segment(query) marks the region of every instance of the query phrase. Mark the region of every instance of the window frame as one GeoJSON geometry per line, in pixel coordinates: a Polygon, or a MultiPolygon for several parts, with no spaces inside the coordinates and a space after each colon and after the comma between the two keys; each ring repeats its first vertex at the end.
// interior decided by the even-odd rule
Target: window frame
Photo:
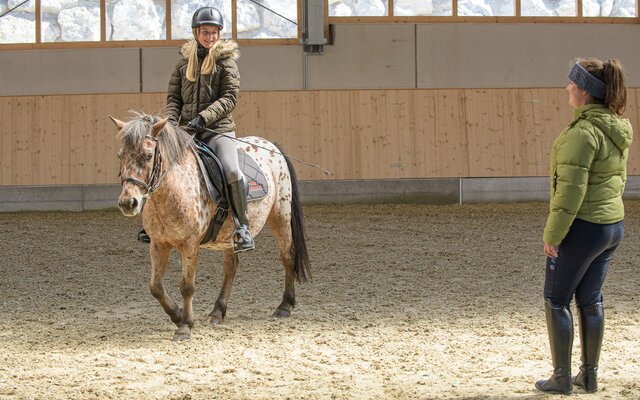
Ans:
{"type": "MultiPolygon", "coordinates": [[[[34,43],[0,43],[0,50],[33,50],[56,49],[101,48],[159,47],[170,47],[182,45],[187,39],[141,40],[106,40],[106,0],[100,0],[100,41],[50,42],[42,42],[41,0],[35,0],[35,26],[36,34],[34,43]]],[[[237,0],[231,0],[232,38],[241,45],[288,45],[299,44],[302,33],[300,21],[302,21],[302,0],[297,0],[297,15],[298,19],[297,30],[297,38],[291,38],[281,39],[277,38],[263,39],[237,39],[237,0]]],[[[166,37],[171,39],[171,10],[172,0],[165,0],[165,15],[166,37]]]]}
{"type": "Polygon", "coordinates": [[[451,0],[452,6],[452,16],[394,16],[394,0],[387,0],[387,7],[389,11],[389,15],[385,16],[353,16],[345,17],[328,15],[328,0],[325,0],[325,7],[328,24],[353,23],[582,23],[597,23],[604,24],[609,23],[613,24],[618,23],[623,24],[636,23],[640,23],[640,15],[638,8],[640,1],[636,0],[636,17],[584,17],[582,14],[582,0],[576,0],[577,15],[572,17],[566,16],[560,17],[538,16],[521,16],[521,0],[515,0],[515,16],[458,16],[458,0],[451,0]]]}
{"type": "MultiPolygon", "coordinates": [[[[529,23],[574,23],[621,24],[640,23],[640,14],[638,10],[640,0],[636,0],[636,17],[582,17],[582,0],[576,0],[577,15],[573,17],[539,17],[521,16],[521,0],[515,0],[515,16],[458,16],[458,0],[452,0],[452,16],[393,16],[394,6],[394,0],[387,0],[389,15],[385,16],[353,16],[349,17],[329,16],[329,7],[328,0],[324,0],[325,20],[325,32],[329,35],[329,25],[361,23],[365,24],[380,23],[529,23]]],[[[120,48],[143,47],[172,47],[182,45],[187,39],[141,40],[126,40],[110,41],[106,40],[106,0],[100,0],[100,41],[54,42],[42,42],[41,0],[35,0],[35,43],[0,43],[0,51],[7,50],[77,49],[82,48],[120,48]]],[[[277,39],[237,39],[237,0],[231,0],[232,20],[232,33],[231,38],[241,45],[253,46],[266,45],[300,45],[302,36],[302,23],[303,19],[302,6],[303,0],[297,0],[297,13],[298,19],[297,38],[277,39]]],[[[171,38],[171,10],[172,0],[166,0],[165,10],[166,37],[171,38]]]]}

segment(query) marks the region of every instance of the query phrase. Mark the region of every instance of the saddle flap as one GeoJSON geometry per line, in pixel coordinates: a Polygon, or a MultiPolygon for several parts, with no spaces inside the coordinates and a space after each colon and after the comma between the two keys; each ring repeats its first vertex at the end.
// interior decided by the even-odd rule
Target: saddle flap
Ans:
{"type": "Polygon", "coordinates": [[[241,170],[247,179],[248,191],[248,201],[259,200],[263,198],[267,195],[269,189],[267,180],[264,174],[260,169],[255,160],[242,149],[238,148],[238,158],[241,170]]]}

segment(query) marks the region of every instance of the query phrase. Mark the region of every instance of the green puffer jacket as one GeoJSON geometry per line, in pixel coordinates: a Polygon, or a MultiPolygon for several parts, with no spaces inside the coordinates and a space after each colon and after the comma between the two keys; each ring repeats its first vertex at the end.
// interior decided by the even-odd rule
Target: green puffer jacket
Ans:
{"type": "Polygon", "coordinates": [[[575,119],[559,136],[554,142],[551,155],[550,181],[550,211],[544,232],[544,242],[556,246],[564,239],[575,217],[593,223],[606,224],[620,222],[624,217],[624,209],[622,197],[627,177],[626,166],[633,133],[630,122],[618,116],[605,106],[597,104],[588,104],[575,110],[575,119]]]}
{"type": "Polygon", "coordinates": [[[235,109],[240,85],[240,75],[236,61],[239,59],[240,53],[236,42],[229,40],[224,40],[220,42],[215,52],[216,70],[214,74],[202,75],[198,72],[195,82],[189,81],[186,77],[188,58],[188,49],[193,40],[183,45],[180,51],[181,56],[174,69],[170,79],[167,98],[166,115],[171,119],[185,125],[199,114],[204,118],[207,127],[215,132],[202,132],[198,134],[198,138],[205,141],[218,133],[235,131],[236,127],[231,112],[235,109]]]}

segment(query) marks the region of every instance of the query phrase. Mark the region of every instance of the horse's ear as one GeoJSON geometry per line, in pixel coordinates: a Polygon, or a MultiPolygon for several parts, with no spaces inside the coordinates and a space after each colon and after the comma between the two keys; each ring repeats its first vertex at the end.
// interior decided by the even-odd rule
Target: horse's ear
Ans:
{"type": "Polygon", "coordinates": [[[125,124],[126,123],[115,118],[110,115],[109,116],[109,117],[115,124],[118,128],[118,129],[122,129],[124,126],[125,124]]]}
{"type": "Polygon", "coordinates": [[[152,131],[154,136],[156,136],[164,127],[168,121],[170,119],[167,117],[163,119],[162,119],[153,125],[152,126],[152,131]]]}

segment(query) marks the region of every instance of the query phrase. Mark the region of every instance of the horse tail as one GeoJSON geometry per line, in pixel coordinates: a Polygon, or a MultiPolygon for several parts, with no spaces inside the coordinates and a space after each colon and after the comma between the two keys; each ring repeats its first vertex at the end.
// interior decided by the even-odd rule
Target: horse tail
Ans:
{"type": "Polygon", "coordinates": [[[305,238],[304,219],[300,198],[296,173],[294,168],[289,158],[285,154],[280,147],[276,146],[285,159],[290,174],[291,184],[291,221],[292,237],[293,243],[290,252],[294,262],[294,274],[298,282],[305,282],[311,279],[310,266],[310,262],[305,238]]]}

